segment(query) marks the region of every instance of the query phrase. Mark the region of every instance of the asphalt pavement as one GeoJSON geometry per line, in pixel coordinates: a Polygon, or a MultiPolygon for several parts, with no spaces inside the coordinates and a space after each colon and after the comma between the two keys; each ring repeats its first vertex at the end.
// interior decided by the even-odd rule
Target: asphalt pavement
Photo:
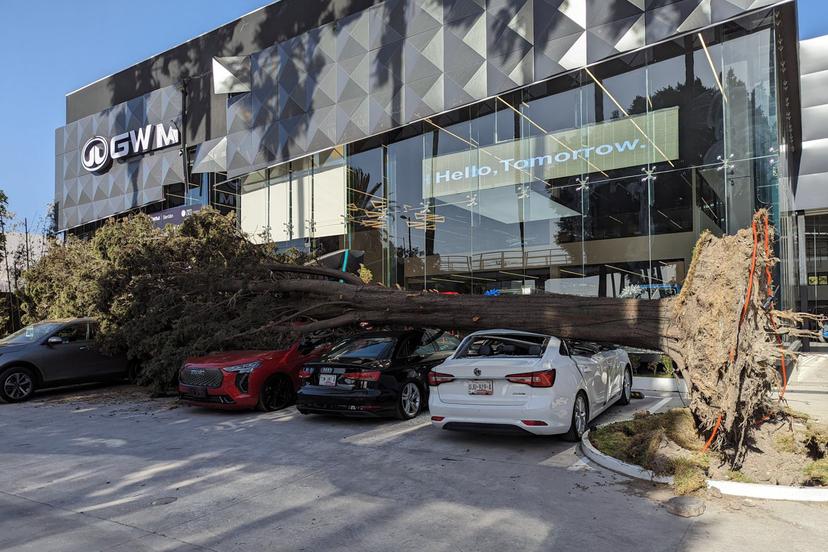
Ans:
{"type": "MultiPolygon", "coordinates": [[[[667,513],[662,503],[673,495],[667,489],[629,480],[588,463],[571,443],[554,438],[455,433],[433,429],[426,414],[410,421],[341,419],[300,415],[293,408],[277,413],[225,413],[180,406],[170,399],[97,399],[98,387],[67,399],[65,391],[52,392],[24,405],[0,405],[0,551],[245,551],[280,550],[439,551],[574,550],[695,551],[756,550],[815,551],[828,542],[828,509],[825,505],[707,497],[707,511],[698,518],[680,518],[667,513]]],[[[627,407],[613,407],[597,421],[603,423],[641,409],[656,410],[680,404],[674,395],[653,393],[627,407]]]]}

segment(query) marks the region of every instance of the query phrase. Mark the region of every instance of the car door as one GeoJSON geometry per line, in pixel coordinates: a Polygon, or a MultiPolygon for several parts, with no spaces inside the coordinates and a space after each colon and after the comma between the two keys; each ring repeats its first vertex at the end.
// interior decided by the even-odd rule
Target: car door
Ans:
{"type": "Polygon", "coordinates": [[[594,413],[603,408],[607,398],[607,389],[608,377],[606,370],[605,363],[601,361],[600,356],[596,359],[596,352],[582,344],[570,344],[570,351],[571,357],[576,364],[584,377],[590,401],[590,412],[594,413]]]}
{"type": "Polygon", "coordinates": [[[90,350],[90,344],[88,338],[88,324],[84,322],[73,322],[63,326],[44,339],[40,347],[35,354],[33,359],[35,364],[42,370],[45,380],[50,382],[89,377],[94,374],[94,369],[92,359],[94,355],[90,350]],[[61,343],[49,343],[49,339],[55,337],[61,338],[61,343]]]}
{"type": "Polygon", "coordinates": [[[98,331],[98,323],[93,321],[88,323],[85,344],[86,348],[82,350],[86,352],[84,360],[88,365],[88,371],[90,376],[102,376],[125,373],[126,371],[126,362],[124,356],[112,356],[104,354],[100,349],[96,341],[96,335],[98,331]]]}
{"type": "Polygon", "coordinates": [[[605,388],[604,403],[616,394],[620,388],[620,384],[616,356],[613,350],[602,349],[594,355],[593,359],[601,365],[602,380],[605,382],[605,388]]]}

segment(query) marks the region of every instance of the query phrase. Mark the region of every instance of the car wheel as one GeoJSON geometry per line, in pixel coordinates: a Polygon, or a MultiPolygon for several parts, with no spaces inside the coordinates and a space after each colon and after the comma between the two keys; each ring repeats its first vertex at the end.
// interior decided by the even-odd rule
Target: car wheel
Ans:
{"type": "Polygon", "coordinates": [[[582,391],[576,395],[573,407],[573,411],[570,428],[568,432],[563,436],[566,440],[575,442],[580,441],[587,428],[589,417],[589,409],[585,395],[582,391]]]}
{"type": "Polygon", "coordinates": [[[36,379],[32,371],[27,368],[21,367],[12,367],[5,371],[0,376],[0,399],[6,402],[11,403],[21,402],[29,399],[32,395],[36,387],[36,379]]]}
{"type": "Polygon", "coordinates": [[[417,416],[422,408],[422,393],[418,385],[412,381],[407,381],[400,391],[397,407],[397,417],[403,420],[408,420],[417,416]]]}
{"type": "Polygon", "coordinates": [[[629,367],[625,367],[624,372],[622,387],[622,392],[621,396],[616,403],[618,405],[626,405],[630,404],[631,400],[632,386],[632,375],[631,371],[629,367]]]}
{"type": "Polygon", "coordinates": [[[282,409],[292,404],[295,398],[295,391],[292,382],[286,377],[278,376],[274,376],[265,381],[260,391],[259,401],[257,407],[261,411],[274,411],[282,409]]]}

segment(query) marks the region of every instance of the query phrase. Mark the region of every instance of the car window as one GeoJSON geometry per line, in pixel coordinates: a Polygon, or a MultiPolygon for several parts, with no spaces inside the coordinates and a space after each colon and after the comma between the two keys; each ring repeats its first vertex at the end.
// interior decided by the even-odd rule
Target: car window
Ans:
{"type": "Polygon", "coordinates": [[[326,360],[367,359],[378,359],[385,358],[389,353],[394,344],[395,340],[393,337],[356,337],[341,342],[330,351],[325,357],[326,360]]]}
{"type": "Polygon", "coordinates": [[[67,343],[87,340],[87,323],[81,323],[79,324],[74,324],[68,325],[57,331],[54,335],[63,339],[63,343],[67,343]]]}
{"type": "Polygon", "coordinates": [[[435,342],[438,351],[445,352],[450,352],[456,350],[460,343],[460,340],[453,336],[447,333],[443,333],[435,342]]]}
{"type": "Polygon", "coordinates": [[[487,335],[483,334],[469,338],[462,349],[455,358],[478,357],[533,357],[540,358],[543,354],[549,338],[542,336],[518,334],[511,335],[507,334],[487,335]]]}
{"type": "Polygon", "coordinates": [[[436,333],[428,331],[430,332],[424,332],[419,342],[419,346],[415,349],[414,354],[424,357],[432,355],[438,350],[434,338],[436,333]]]}
{"type": "Polygon", "coordinates": [[[31,324],[0,340],[0,343],[5,345],[14,344],[21,344],[32,343],[43,339],[50,334],[62,324],[59,323],[50,322],[44,323],[31,324]]]}
{"type": "Polygon", "coordinates": [[[420,338],[415,336],[408,336],[401,343],[398,350],[397,358],[406,358],[412,356],[418,348],[420,344],[420,338]]]}

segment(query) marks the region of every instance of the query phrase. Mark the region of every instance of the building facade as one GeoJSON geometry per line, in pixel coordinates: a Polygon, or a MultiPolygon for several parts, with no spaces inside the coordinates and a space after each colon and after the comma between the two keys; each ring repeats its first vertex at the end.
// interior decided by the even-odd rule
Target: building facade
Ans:
{"type": "Polygon", "coordinates": [[[828,58],[825,54],[828,50],[828,36],[822,36],[800,42],[800,80],[802,115],[802,154],[795,200],[799,240],[800,280],[800,290],[801,306],[811,312],[828,315],[828,191],[825,186],[828,179],[828,58]]]}
{"type": "Polygon", "coordinates": [[[351,1],[283,0],[67,96],[67,125],[56,132],[56,196],[60,229],[73,234],[86,234],[107,218],[138,210],[177,220],[205,204],[233,214],[251,239],[322,254],[344,248],[361,250],[375,280],[389,286],[484,294],[564,293],[592,296],[659,298],[677,293],[684,280],[695,241],[702,232],[731,233],[748,225],[755,210],[768,207],[776,228],[778,302],[793,309],[799,300],[801,231],[794,205],[802,141],[795,2],[766,0],[419,0],[351,1]]]}

